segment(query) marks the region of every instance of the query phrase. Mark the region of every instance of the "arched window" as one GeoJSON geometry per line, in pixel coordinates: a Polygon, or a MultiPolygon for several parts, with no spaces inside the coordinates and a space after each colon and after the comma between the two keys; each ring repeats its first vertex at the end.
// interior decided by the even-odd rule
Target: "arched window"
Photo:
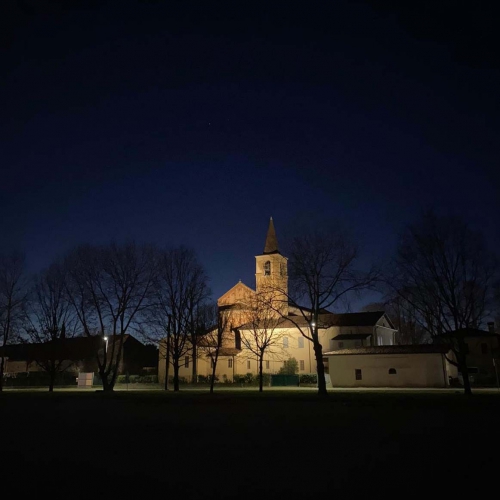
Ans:
{"type": "Polygon", "coordinates": [[[390,368],[388,372],[391,375],[397,374],[397,373],[396,369],[392,368],[390,368]]]}
{"type": "Polygon", "coordinates": [[[270,261],[266,261],[264,265],[264,274],[265,276],[269,276],[271,273],[271,263],[270,261]]]}

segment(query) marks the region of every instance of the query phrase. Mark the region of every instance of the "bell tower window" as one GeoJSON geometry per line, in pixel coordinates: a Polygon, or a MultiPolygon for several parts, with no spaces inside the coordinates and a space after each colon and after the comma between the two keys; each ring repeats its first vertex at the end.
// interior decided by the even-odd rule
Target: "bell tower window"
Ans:
{"type": "Polygon", "coordinates": [[[265,276],[269,276],[271,273],[271,263],[270,261],[266,261],[264,265],[264,274],[265,276]]]}

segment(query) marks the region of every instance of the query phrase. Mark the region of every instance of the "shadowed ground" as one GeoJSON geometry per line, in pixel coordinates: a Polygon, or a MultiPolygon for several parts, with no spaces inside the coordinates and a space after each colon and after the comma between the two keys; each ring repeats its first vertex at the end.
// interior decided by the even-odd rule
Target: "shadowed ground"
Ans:
{"type": "Polygon", "coordinates": [[[297,498],[352,496],[361,492],[372,497],[443,493],[450,495],[469,494],[480,495],[496,485],[498,470],[500,395],[480,393],[469,399],[453,394],[348,393],[333,393],[323,400],[313,392],[273,391],[266,393],[224,391],[213,395],[191,391],[178,394],[158,392],[121,392],[110,395],[92,392],[57,392],[53,394],[19,391],[0,394],[0,417],[2,424],[1,457],[1,478],[4,490],[9,485],[23,495],[40,495],[50,492],[57,498],[139,498],[154,497],[255,499],[287,496],[297,498]]]}

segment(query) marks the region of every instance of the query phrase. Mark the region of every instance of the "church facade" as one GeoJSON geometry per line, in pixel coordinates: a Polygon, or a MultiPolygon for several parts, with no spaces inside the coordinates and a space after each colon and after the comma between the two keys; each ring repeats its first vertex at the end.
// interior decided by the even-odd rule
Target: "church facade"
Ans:
{"type": "MultiPolygon", "coordinates": [[[[219,381],[233,381],[237,375],[258,374],[259,368],[255,351],[255,337],[261,334],[270,337],[269,345],[265,352],[263,360],[263,373],[276,374],[289,358],[295,358],[298,364],[299,374],[316,374],[316,363],[312,343],[301,334],[301,327],[304,332],[308,325],[301,312],[288,304],[288,259],[280,253],[273,220],[271,218],[269,224],[263,252],[255,257],[255,290],[240,281],[220,297],[217,302],[219,309],[229,315],[230,320],[219,354],[216,370],[216,375],[219,381]],[[260,309],[257,314],[255,303],[262,303],[262,297],[273,304],[280,304],[279,314],[274,310],[274,316],[266,319],[260,309]],[[260,325],[256,327],[256,313],[260,325]],[[272,297],[267,296],[272,289],[272,297]]],[[[325,311],[318,318],[319,337],[324,352],[328,351],[366,347],[393,345],[395,341],[396,330],[384,311],[336,314],[325,311]]],[[[186,355],[181,364],[179,375],[187,381],[191,381],[193,368],[191,363],[197,363],[197,376],[207,376],[212,374],[212,362],[201,347],[194,359],[192,355],[186,355]]],[[[159,382],[164,382],[166,370],[165,360],[160,355],[159,366],[159,382]]],[[[328,358],[324,357],[324,363],[328,374],[328,358]]]]}

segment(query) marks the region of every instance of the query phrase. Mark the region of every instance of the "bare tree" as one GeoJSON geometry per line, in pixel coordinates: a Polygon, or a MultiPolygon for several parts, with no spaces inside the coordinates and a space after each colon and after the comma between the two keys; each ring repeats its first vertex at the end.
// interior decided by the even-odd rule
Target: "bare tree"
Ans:
{"type": "Polygon", "coordinates": [[[385,311],[397,329],[396,338],[396,343],[400,345],[408,345],[425,343],[429,341],[429,335],[419,323],[417,318],[417,314],[413,306],[404,298],[404,294],[392,294],[385,298],[384,302],[378,302],[369,304],[363,307],[362,311],[385,311]]]}
{"type": "Polygon", "coordinates": [[[198,363],[197,361],[199,356],[198,349],[199,340],[206,334],[206,326],[207,304],[204,303],[208,299],[210,292],[207,283],[202,281],[199,285],[200,288],[194,293],[191,294],[188,305],[189,315],[187,333],[188,331],[189,342],[191,346],[192,362],[192,371],[191,380],[192,384],[196,384],[198,380],[198,363]]]}
{"type": "Polygon", "coordinates": [[[168,380],[168,363],[172,364],[173,374],[174,392],[179,390],[179,371],[181,358],[192,352],[192,346],[190,340],[195,333],[193,329],[198,327],[195,317],[197,309],[206,301],[209,295],[208,279],[193,250],[183,247],[167,249],[161,252],[158,261],[158,270],[155,294],[155,306],[152,311],[153,321],[158,331],[161,331],[164,337],[162,351],[166,359],[166,376],[168,380]]]}
{"type": "Polygon", "coordinates": [[[247,305],[247,315],[248,321],[244,326],[239,329],[241,332],[241,343],[257,360],[259,371],[259,392],[263,392],[263,363],[265,355],[271,355],[279,358],[283,358],[283,334],[281,329],[284,322],[282,314],[278,313],[280,304],[273,300],[273,297],[266,293],[258,293],[252,299],[251,303],[247,305]]]}
{"type": "Polygon", "coordinates": [[[462,219],[455,217],[440,217],[429,211],[417,223],[408,226],[399,243],[396,257],[393,264],[393,272],[388,274],[388,282],[405,303],[412,307],[417,321],[431,336],[435,341],[444,341],[450,344],[455,356],[450,362],[457,365],[463,376],[465,394],[471,394],[466,358],[467,352],[463,331],[469,328],[479,328],[488,312],[497,266],[495,259],[487,250],[480,234],[472,231],[462,219]]]}
{"type": "Polygon", "coordinates": [[[68,296],[84,332],[88,337],[99,336],[103,339],[101,348],[95,354],[96,360],[104,391],[112,391],[117,378],[122,352],[124,336],[142,317],[140,312],[151,306],[151,299],[153,294],[156,274],[156,254],[150,246],[139,246],[134,243],[122,245],[113,243],[107,246],[80,246],[69,254],[66,263],[68,267],[68,296]],[[108,345],[108,335],[112,338],[108,345]]]}
{"type": "MultiPolygon", "coordinates": [[[[318,380],[318,394],[327,395],[322,348],[319,338],[319,315],[353,294],[373,286],[379,278],[378,270],[373,268],[365,272],[357,269],[358,259],[358,248],[348,233],[337,226],[320,231],[305,231],[292,240],[289,254],[290,280],[289,290],[275,289],[275,296],[283,295],[289,306],[298,312],[297,316],[287,314],[286,318],[293,323],[303,336],[312,343],[316,361],[318,380]]],[[[283,316],[285,308],[272,306],[283,316]]]]}
{"type": "Polygon", "coordinates": [[[204,319],[206,326],[204,335],[199,342],[200,351],[210,359],[212,373],[210,379],[210,393],[214,393],[214,386],[216,378],[216,374],[219,358],[227,340],[231,337],[232,327],[230,307],[219,307],[215,304],[207,306],[204,310],[205,314],[204,319]]]}
{"type": "Polygon", "coordinates": [[[53,392],[54,384],[57,375],[69,369],[73,365],[66,353],[65,344],[65,338],[73,336],[76,323],[73,310],[67,296],[66,269],[61,262],[56,262],[44,271],[35,276],[33,285],[28,302],[25,329],[31,341],[42,345],[33,351],[39,354],[35,357],[35,361],[49,376],[49,391],[53,392]]]}
{"type": "Polygon", "coordinates": [[[5,367],[5,349],[8,343],[12,341],[19,334],[25,313],[25,308],[27,293],[27,283],[25,275],[25,262],[23,254],[17,252],[4,256],[0,255],[0,338],[2,350],[0,361],[0,391],[3,391],[3,382],[5,367]]]}
{"type": "Polygon", "coordinates": [[[494,297],[493,316],[495,319],[494,324],[497,330],[500,329],[500,279],[497,279],[497,281],[494,286],[494,297]]]}

